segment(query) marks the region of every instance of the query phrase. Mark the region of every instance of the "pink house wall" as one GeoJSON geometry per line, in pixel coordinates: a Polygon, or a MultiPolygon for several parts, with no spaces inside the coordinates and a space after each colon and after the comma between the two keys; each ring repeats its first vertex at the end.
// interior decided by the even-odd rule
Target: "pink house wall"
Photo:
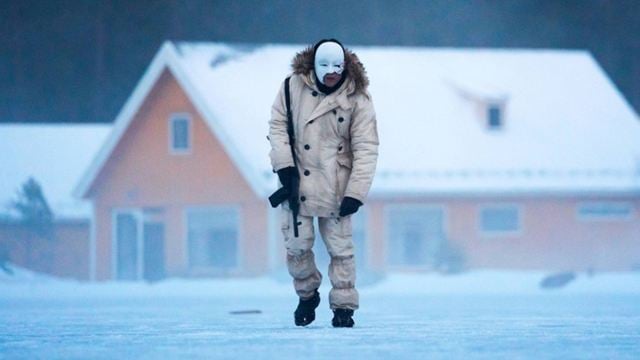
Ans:
{"type": "Polygon", "coordinates": [[[96,225],[96,280],[111,279],[112,240],[112,211],[117,208],[159,207],[164,209],[165,233],[165,265],[168,276],[184,276],[189,275],[186,250],[185,208],[195,206],[227,205],[239,208],[242,227],[240,234],[241,268],[237,274],[256,274],[264,271],[268,265],[266,231],[267,226],[266,201],[258,199],[196,109],[170,72],[165,70],[155,85],[89,190],[88,196],[94,200],[96,225]],[[174,155],[169,152],[169,119],[172,113],[190,113],[192,120],[192,153],[185,155],[174,155]]]}
{"type": "Polygon", "coordinates": [[[40,238],[19,222],[0,222],[0,252],[4,252],[8,257],[8,261],[18,266],[27,268],[35,271],[42,272],[57,276],[85,280],[89,280],[89,220],[59,220],[54,222],[53,239],[40,238]]]}
{"type": "Polygon", "coordinates": [[[369,262],[371,267],[382,270],[388,269],[385,248],[393,240],[386,238],[385,206],[397,204],[419,204],[441,206],[445,209],[445,231],[448,239],[461,247],[467,255],[468,266],[474,268],[499,268],[555,270],[584,270],[627,271],[640,265],[640,200],[636,199],[609,197],[587,198],[570,197],[558,198],[513,197],[509,198],[439,199],[430,198],[414,199],[395,199],[388,201],[373,200],[369,202],[369,217],[368,222],[370,238],[369,262]],[[491,237],[483,236],[479,230],[479,210],[485,204],[501,204],[520,204],[522,211],[522,232],[517,235],[491,237]],[[618,201],[633,202],[635,209],[634,217],[628,220],[596,220],[586,221],[577,219],[577,205],[583,201],[618,201]]]}

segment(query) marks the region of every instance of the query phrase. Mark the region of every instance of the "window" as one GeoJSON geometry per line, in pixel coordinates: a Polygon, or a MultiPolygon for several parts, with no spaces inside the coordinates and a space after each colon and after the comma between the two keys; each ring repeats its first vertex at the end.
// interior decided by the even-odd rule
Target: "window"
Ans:
{"type": "Polygon", "coordinates": [[[489,104],[487,111],[487,113],[488,125],[489,129],[498,129],[501,127],[502,123],[502,114],[501,109],[499,104],[489,104]]]}
{"type": "Polygon", "coordinates": [[[481,232],[488,235],[511,234],[517,233],[521,230],[520,211],[518,207],[514,205],[493,205],[483,207],[480,211],[479,220],[481,232]]]}
{"type": "Polygon", "coordinates": [[[170,153],[189,153],[191,146],[191,117],[187,114],[173,114],[170,119],[170,133],[169,131],[170,138],[170,153]]]}
{"type": "Polygon", "coordinates": [[[239,241],[239,215],[237,210],[232,208],[223,208],[213,207],[211,208],[191,209],[187,211],[187,218],[189,265],[191,269],[200,269],[229,270],[238,267],[239,241]]]}
{"type": "Polygon", "coordinates": [[[394,206],[387,211],[387,253],[389,266],[429,266],[435,264],[437,252],[442,242],[446,240],[444,232],[444,210],[439,207],[412,205],[394,206]]]}
{"type": "Polygon", "coordinates": [[[633,218],[634,210],[632,204],[627,202],[594,202],[592,203],[583,203],[578,206],[577,213],[578,218],[582,220],[625,220],[633,218]]]}

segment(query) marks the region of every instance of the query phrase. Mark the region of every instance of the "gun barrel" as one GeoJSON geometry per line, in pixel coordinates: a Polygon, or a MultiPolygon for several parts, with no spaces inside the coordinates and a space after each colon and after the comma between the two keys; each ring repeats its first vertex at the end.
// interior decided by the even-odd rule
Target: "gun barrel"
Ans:
{"type": "Polygon", "coordinates": [[[289,199],[289,205],[292,212],[293,219],[294,225],[294,235],[297,239],[298,235],[298,220],[297,220],[299,212],[299,180],[298,176],[294,176],[292,180],[292,190],[289,199]]]}
{"type": "Polygon", "coordinates": [[[297,214],[295,214],[293,215],[294,227],[294,237],[299,237],[298,223],[297,218],[297,214]]]}

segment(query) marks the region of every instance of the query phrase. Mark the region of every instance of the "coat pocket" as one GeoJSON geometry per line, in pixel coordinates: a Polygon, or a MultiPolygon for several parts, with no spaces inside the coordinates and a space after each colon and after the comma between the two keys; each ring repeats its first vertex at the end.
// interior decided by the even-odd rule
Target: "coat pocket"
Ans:
{"type": "Polygon", "coordinates": [[[350,156],[346,153],[339,153],[337,156],[337,161],[340,166],[350,169],[352,168],[352,161],[351,156],[350,156]]]}

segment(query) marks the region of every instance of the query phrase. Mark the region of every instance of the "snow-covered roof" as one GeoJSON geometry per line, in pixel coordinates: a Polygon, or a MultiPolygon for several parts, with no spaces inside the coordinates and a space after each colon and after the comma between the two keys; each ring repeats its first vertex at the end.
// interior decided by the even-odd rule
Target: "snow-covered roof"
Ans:
{"type": "Polygon", "coordinates": [[[49,125],[1,124],[0,129],[0,196],[0,215],[17,216],[10,206],[11,201],[16,199],[17,193],[28,178],[32,177],[41,185],[44,195],[53,211],[56,218],[87,218],[90,212],[89,202],[75,199],[71,196],[71,192],[78,179],[89,165],[93,157],[108,134],[112,125],[95,125],[63,124],[49,125]]]}
{"type": "MultiPolygon", "coordinates": [[[[377,172],[371,195],[428,194],[545,193],[636,193],[640,192],[640,123],[632,108],[588,52],[579,50],[370,47],[353,47],[371,78],[370,90],[376,110],[381,145],[377,172]],[[482,102],[496,102],[504,106],[505,127],[500,130],[488,130],[484,123],[482,102]]],[[[76,188],[76,196],[84,194],[122,135],[135,112],[163,69],[169,68],[227,150],[230,156],[258,195],[265,196],[276,187],[268,157],[269,145],[266,139],[271,104],[281,83],[290,70],[291,58],[306,45],[269,45],[255,46],[191,42],[166,42],[156,56],[117,119],[113,132],[76,188]]]]}

